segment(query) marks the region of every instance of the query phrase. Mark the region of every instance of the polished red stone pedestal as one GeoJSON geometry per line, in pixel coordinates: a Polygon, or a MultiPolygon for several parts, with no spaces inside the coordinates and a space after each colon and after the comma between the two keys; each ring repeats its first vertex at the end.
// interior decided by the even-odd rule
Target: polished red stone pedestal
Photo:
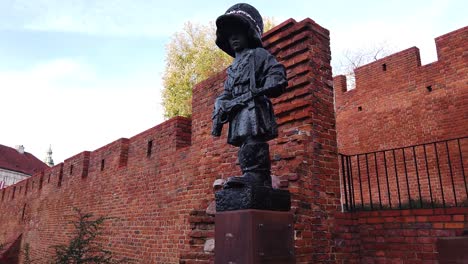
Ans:
{"type": "Polygon", "coordinates": [[[260,263],[277,264],[290,264],[295,263],[294,250],[294,237],[293,214],[289,212],[270,211],[249,209],[249,210],[226,211],[217,213],[215,217],[215,264],[256,264],[260,263]]]}
{"type": "Polygon", "coordinates": [[[440,263],[459,264],[464,263],[468,263],[468,239],[467,235],[462,237],[444,237],[437,240],[438,259],[440,263]]]}

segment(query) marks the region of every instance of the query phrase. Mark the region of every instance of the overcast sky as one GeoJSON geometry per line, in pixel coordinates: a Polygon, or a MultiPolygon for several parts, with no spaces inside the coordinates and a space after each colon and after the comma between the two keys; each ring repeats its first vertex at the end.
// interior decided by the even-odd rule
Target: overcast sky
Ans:
{"type": "MultiPolygon", "coordinates": [[[[57,164],[74,155],[86,150],[92,151],[121,137],[130,137],[163,122],[160,92],[162,87],[161,78],[165,63],[165,47],[174,32],[181,30],[185,21],[206,24],[213,20],[238,1],[119,0],[0,0],[0,144],[9,146],[24,145],[26,150],[42,160],[48,147],[52,145],[54,162],[57,164]]],[[[278,23],[290,18],[300,21],[308,16],[331,32],[332,65],[337,68],[344,52],[363,49],[383,44],[396,51],[415,46],[420,47],[423,65],[436,60],[434,38],[441,35],[468,25],[468,2],[463,0],[427,1],[334,1],[292,0],[284,1],[258,0],[248,2],[257,8],[263,16],[274,17],[278,23]]]]}

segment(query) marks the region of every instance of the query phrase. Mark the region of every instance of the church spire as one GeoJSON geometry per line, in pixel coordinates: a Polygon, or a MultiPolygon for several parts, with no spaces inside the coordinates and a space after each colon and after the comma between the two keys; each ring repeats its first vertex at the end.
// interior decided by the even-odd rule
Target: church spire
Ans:
{"type": "Polygon", "coordinates": [[[53,154],[51,147],[51,145],[49,145],[49,148],[47,152],[46,153],[46,159],[45,157],[44,161],[47,165],[51,167],[54,166],[54,162],[52,158],[52,152],[53,154]]]}

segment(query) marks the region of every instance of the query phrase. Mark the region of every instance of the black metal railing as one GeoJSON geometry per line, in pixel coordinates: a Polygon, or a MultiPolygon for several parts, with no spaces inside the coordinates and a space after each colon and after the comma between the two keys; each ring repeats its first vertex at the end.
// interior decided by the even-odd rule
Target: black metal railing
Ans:
{"type": "Polygon", "coordinates": [[[349,155],[339,154],[340,170],[342,186],[342,194],[345,211],[396,209],[405,209],[447,207],[468,206],[468,188],[465,168],[468,168],[468,137],[452,139],[367,153],[349,155]]]}

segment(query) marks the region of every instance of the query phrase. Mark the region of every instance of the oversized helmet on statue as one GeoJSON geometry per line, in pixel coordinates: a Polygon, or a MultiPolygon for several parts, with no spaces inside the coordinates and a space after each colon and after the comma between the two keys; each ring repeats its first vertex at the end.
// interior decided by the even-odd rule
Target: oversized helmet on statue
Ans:
{"type": "Polygon", "coordinates": [[[263,47],[261,38],[263,33],[263,21],[261,16],[257,9],[250,5],[245,3],[238,3],[228,9],[224,14],[217,18],[216,23],[217,30],[216,31],[216,45],[222,50],[234,58],[235,53],[230,46],[228,41],[232,28],[245,28],[247,35],[249,48],[263,47]]]}

